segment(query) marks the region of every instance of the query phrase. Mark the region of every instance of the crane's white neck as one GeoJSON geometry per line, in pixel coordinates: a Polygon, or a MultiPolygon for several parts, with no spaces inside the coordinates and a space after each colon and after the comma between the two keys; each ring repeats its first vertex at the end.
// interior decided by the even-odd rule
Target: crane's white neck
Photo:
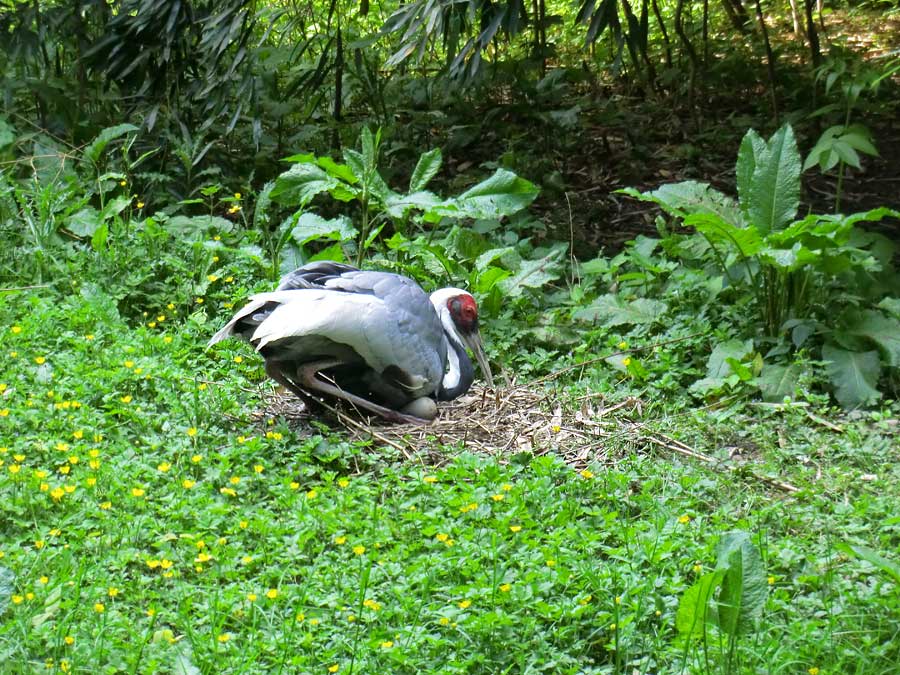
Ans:
{"type": "Polygon", "coordinates": [[[441,322],[447,342],[447,362],[438,397],[443,400],[451,400],[463,392],[467,391],[474,379],[474,368],[461,338],[457,327],[452,317],[447,303],[451,298],[468,293],[460,288],[441,288],[429,296],[441,322]]]}

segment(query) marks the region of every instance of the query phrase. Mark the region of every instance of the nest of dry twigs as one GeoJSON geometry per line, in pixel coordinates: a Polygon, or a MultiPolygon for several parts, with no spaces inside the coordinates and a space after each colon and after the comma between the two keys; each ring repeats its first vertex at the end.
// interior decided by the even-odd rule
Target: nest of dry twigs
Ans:
{"type": "Polygon", "coordinates": [[[578,401],[576,408],[561,405],[555,392],[539,384],[520,384],[494,391],[476,383],[467,395],[453,401],[439,404],[439,416],[430,424],[393,424],[364,415],[358,410],[322,402],[322,411],[312,411],[300,400],[288,392],[276,392],[268,398],[260,417],[282,417],[298,428],[308,427],[313,419],[344,430],[354,438],[374,440],[396,448],[409,458],[418,458],[431,464],[442,464],[451,457],[453,448],[486,454],[508,456],[523,452],[535,455],[554,453],[576,468],[612,460],[621,451],[639,441],[642,406],[639,400],[631,399],[606,407],[598,396],[587,396],[578,401]]]}
{"type": "Polygon", "coordinates": [[[563,404],[557,391],[547,385],[549,377],[531,383],[515,384],[493,391],[480,384],[474,385],[468,394],[454,401],[440,404],[438,418],[428,425],[394,424],[362,414],[358,410],[320,401],[320,409],[312,410],[293,394],[279,390],[266,397],[264,408],[254,415],[259,421],[279,417],[286,420],[299,432],[317,433],[313,421],[344,431],[356,439],[373,441],[394,447],[408,459],[435,466],[446,464],[456,454],[453,449],[507,457],[520,453],[535,455],[555,454],[575,469],[613,463],[627,452],[656,452],[673,453],[699,461],[711,469],[725,473],[735,471],[786,493],[796,492],[798,488],[769,476],[756,474],[746,466],[722,462],[654,429],[655,424],[643,418],[643,405],[640,399],[631,398],[609,405],[598,394],[589,394],[563,404]]]}

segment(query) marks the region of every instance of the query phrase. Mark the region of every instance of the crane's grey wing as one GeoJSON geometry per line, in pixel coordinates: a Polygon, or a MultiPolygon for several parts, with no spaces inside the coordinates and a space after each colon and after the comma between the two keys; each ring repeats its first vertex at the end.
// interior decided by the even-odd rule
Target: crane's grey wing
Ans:
{"type": "Polygon", "coordinates": [[[359,270],[348,265],[319,260],[293,272],[293,284],[312,284],[341,294],[370,296],[383,301],[387,313],[377,321],[359,322],[358,327],[379,353],[390,355],[401,368],[426,372],[429,379],[441,379],[447,356],[447,347],[440,320],[428,296],[417,282],[407,277],[387,272],[359,270]]]}
{"type": "Polygon", "coordinates": [[[328,280],[338,278],[345,273],[359,272],[358,268],[345,264],[332,261],[316,261],[307,264],[283,276],[276,291],[287,290],[317,288],[324,287],[328,280]]]}
{"type": "Polygon", "coordinates": [[[386,373],[410,391],[425,394],[435,391],[440,381],[442,364],[435,349],[401,328],[396,319],[398,312],[381,299],[369,294],[338,293],[325,289],[281,291],[253,296],[247,314],[253,316],[253,307],[276,306],[255,329],[249,339],[258,351],[276,349],[283,354],[295,354],[299,357],[321,347],[324,341],[347,346],[376,373],[386,373]]]}
{"type": "Polygon", "coordinates": [[[213,336],[210,345],[235,334],[248,340],[259,350],[273,351],[302,360],[304,355],[315,356],[325,342],[349,346],[372,370],[417,395],[427,395],[436,391],[442,378],[447,356],[447,346],[440,320],[429,298],[415,281],[397,274],[363,271],[338,263],[321,261],[301,267],[285,277],[276,292],[254,295],[229,323],[213,336]]]}
{"type": "Polygon", "coordinates": [[[390,345],[385,344],[383,348],[392,350],[399,365],[407,363],[421,371],[426,372],[429,381],[440,382],[447,359],[447,345],[442,325],[429,297],[415,281],[407,277],[391,273],[368,271],[357,271],[345,273],[325,282],[326,287],[347,293],[370,295],[383,301],[388,311],[385,321],[392,329],[382,334],[376,334],[378,327],[373,324],[363,326],[369,340],[379,344],[390,341],[390,345]]]}
{"type": "Polygon", "coordinates": [[[273,294],[265,293],[252,296],[246,305],[238,311],[228,323],[213,335],[207,345],[209,347],[230,337],[238,337],[249,341],[253,333],[260,324],[277,308],[277,304],[268,297],[273,294]]]}

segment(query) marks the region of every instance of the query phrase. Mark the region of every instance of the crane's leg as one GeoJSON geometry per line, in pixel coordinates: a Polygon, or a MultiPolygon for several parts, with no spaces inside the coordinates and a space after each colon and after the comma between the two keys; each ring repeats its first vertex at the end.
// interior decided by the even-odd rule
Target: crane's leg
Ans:
{"type": "MultiPolygon", "coordinates": [[[[344,364],[338,360],[324,360],[303,364],[297,369],[298,383],[294,384],[280,373],[281,377],[276,377],[270,372],[271,376],[295,393],[303,388],[347,401],[353,405],[378,415],[392,422],[421,424],[428,423],[432,420],[388,408],[346,391],[337,386],[318,377],[319,372],[344,364]]],[[[415,406],[409,412],[427,412],[424,406],[415,406]]],[[[435,405],[433,418],[437,413],[435,405]]]]}
{"type": "Polygon", "coordinates": [[[265,370],[267,375],[272,379],[299,398],[303,403],[308,412],[314,413],[314,411],[321,409],[321,405],[318,400],[302,389],[295,383],[288,378],[278,362],[265,361],[265,370]]]}

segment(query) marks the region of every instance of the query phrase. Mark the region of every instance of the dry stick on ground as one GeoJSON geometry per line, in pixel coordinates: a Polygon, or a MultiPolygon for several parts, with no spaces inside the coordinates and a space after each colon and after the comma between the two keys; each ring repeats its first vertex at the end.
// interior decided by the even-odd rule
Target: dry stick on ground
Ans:
{"type": "MultiPolygon", "coordinates": [[[[652,435],[644,436],[645,439],[659,446],[683,455],[702,461],[715,469],[722,463],[716,459],[692,449],[683,443],[659,433],[657,437],[652,435]]],[[[755,473],[751,471],[748,473],[755,479],[778,488],[789,493],[795,493],[800,491],[800,488],[788,483],[755,473]]],[[[727,472],[734,472],[735,468],[728,468],[727,472]]]]}

